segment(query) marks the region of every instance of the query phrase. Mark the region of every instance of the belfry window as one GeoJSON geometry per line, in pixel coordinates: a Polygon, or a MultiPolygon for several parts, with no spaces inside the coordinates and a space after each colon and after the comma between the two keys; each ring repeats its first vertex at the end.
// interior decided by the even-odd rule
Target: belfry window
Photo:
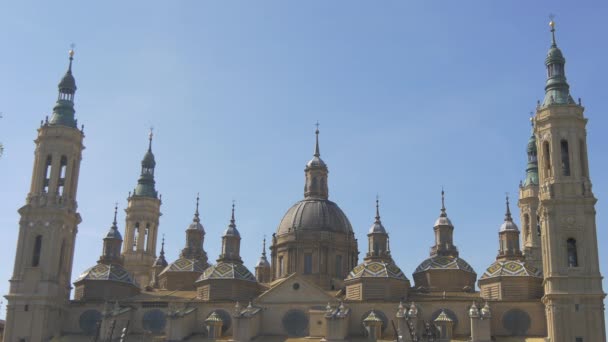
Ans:
{"type": "Polygon", "coordinates": [[[145,251],[148,251],[150,229],[150,224],[148,223],[147,222],[144,234],[144,247],[145,251]]]}
{"type": "Polygon", "coordinates": [[[51,166],[52,162],[52,156],[48,154],[46,161],[44,174],[43,183],[43,187],[42,191],[44,192],[48,192],[49,183],[50,183],[51,166]]]}
{"type": "Polygon", "coordinates": [[[35,239],[34,244],[32,260],[32,267],[36,267],[39,266],[41,254],[42,240],[42,235],[37,235],[35,239]]]}
{"type": "Polygon", "coordinates": [[[550,149],[549,142],[545,141],[543,144],[543,152],[544,156],[545,168],[550,173],[551,168],[551,164],[550,149]]]}
{"type": "Polygon", "coordinates": [[[570,176],[570,169],[569,152],[568,143],[566,140],[562,140],[560,144],[561,148],[562,173],[565,176],[570,176]]]}
{"type": "Polygon", "coordinates": [[[62,196],[63,194],[65,184],[65,180],[67,165],[67,158],[66,156],[62,156],[60,162],[60,171],[58,177],[59,177],[58,182],[58,195],[62,196]]]}
{"type": "Polygon", "coordinates": [[[135,251],[137,250],[138,241],[140,237],[139,234],[140,227],[140,223],[138,222],[136,222],[134,228],[134,236],[132,250],[135,251]]]}
{"type": "Polygon", "coordinates": [[[578,262],[577,251],[576,240],[572,238],[571,238],[567,240],[567,246],[568,262],[568,266],[571,267],[578,267],[578,262]]]}

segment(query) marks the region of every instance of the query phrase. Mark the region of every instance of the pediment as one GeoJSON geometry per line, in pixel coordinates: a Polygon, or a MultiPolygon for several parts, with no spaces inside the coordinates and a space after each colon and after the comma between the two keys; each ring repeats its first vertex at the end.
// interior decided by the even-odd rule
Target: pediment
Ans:
{"type": "Polygon", "coordinates": [[[316,285],[300,277],[296,274],[292,274],[286,278],[272,285],[270,289],[260,295],[255,302],[260,303],[265,303],[269,304],[276,303],[319,303],[324,304],[328,302],[334,302],[336,298],[316,285]]]}

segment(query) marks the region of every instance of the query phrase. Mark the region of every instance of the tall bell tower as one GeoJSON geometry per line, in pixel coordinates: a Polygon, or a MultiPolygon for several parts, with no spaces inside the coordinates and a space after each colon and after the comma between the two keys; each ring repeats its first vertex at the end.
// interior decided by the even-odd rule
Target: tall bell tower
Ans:
{"type": "Polygon", "coordinates": [[[124,267],[132,273],[139,286],[143,288],[149,285],[152,278],[152,267],[157,257],[155,252],[157,243],[161,201],[155,188],[154,174],[156,165],[155,159],[152,149],[153,134],[150,130],[148,148],[141,163],[141,170],[137,186],[129,197],[128,202],[124,243],[122,251],[124,260],[124,267]]]}
{"type": "Polygon", "coordinates": [[[24,206],[19,209],[20,219],[20,226],[13,274],[10,283],[9,293],[6,297],[8,301],[6,327],[3,341],[46,341],[60,333],[61,323],[66,314],[65,309],[70,297],[72,266],[77,226],[82,221],[77,211],[76,197],[84,134],[78,129],[75,117],[74,100],[76,85],[72,72],[72,65],[74,50],[69,51],[69,67],[58,86],[60,92],[50,120],[42,121],[37,137],[31,187],[24,206]]]}
{"type": "Polygon", "coordinates": [[[545,61],[548,76],[544,101],[538,108],[534,119],[539,161],[539,205],[538,212],[540,219],[541,239],[545,294],[543,298],[546,310],[548,337],[551,342],[606,342],[602,282],[599,268],[598,249],[594,206],[597,201],[592,192],[587,158],[586,135],[587,119],[583,116],[584,106],[573,101],[565,75],[565,60],[555,41],[555,24],[551,20],[552,43],[545,61]]]}

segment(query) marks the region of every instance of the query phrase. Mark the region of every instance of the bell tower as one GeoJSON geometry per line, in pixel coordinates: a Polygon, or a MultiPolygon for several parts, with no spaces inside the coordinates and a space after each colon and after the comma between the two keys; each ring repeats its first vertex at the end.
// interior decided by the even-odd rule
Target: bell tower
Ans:
{"type": "Polygon", "coordinates": [[[77,211],[76,197],[84,134],[78,129],[75,117],[74,100],[76,85],[72,72],[72,65],[74,50],[69,50],[69,67],[58,86],[60,92],[50,120],[42,122],[37,134],[34,164],[30,190],[24,206],[20,208],[19,234],[13,274],[10,280],[10,290],[6,297],[8,302],[6,326],[4,341],[44,341],[59,335],[62,321],[66,315],[65,309],[70,297],[72,266],[77,225],[82,221],[77,211]]]}
{"type": "Polygon", "coordinates": [[[606,341],[604,317],[602,278],[599,270],[598,249],[594,206],[597,201],[592,192],[587,159],[586,134],[587,119],[583,116],[584,106],[573,101],[565,75],[565,59],[555,41],[555,24],[551,20],[552,43],[545,61],[548,76],[544,101],[538,108],[534,119],[538,150],[539,188],[539,212],[545,294],[543,300],[546,310],[548,336],[551,342],[585,342],[606,341]]]}
{"type": "Polygon", "coordinates": [[[152,267],[157,257],[155,252],[157,243],[159,219],[161,215],[160,211],[161,201],[155,188],[154,174],[156,164],[152,148],[153,134],[150,130],[149,139],[149,147],[141,163],[141,171],[137,186],[128,199],[128,206],[126,210],[126,223],[124,243],[122,251],[124,260],[124,267],[131,273],[138,284],[142,288],[148,285],[152,278],[152,267]]]}

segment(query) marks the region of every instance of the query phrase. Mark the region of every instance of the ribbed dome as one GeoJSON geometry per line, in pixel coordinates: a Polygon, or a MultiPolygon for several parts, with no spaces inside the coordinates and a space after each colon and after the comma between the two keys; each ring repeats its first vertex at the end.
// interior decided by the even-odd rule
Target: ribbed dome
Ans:
{"type": "Polygon", "coordinates": [[[501,232],[506,231],[519,231],[517,225],[511,220],[505,220],[501,226],[500,229],[501,232]]]}
{"type": "Polygon", "coordinates": [[[156,164],[154,155],[151,150],[148,150],[145,155],[142,161],[142,166],[154,168],[156,164]]]}
{"type": "Polygon", "coordinates": [[[118,264],[106,264],[100,263],[86,270],[78,277],[74,283],[77,283],[85,280],[108,281],[112,281],[121,282],[137,286],[137,284],[126,269],[122,266],[118,264]]]}
{"type": "Polygon", "coordinates": [[[334,202],[323,199],[306,199],[298,202],[289,209],[281,221],[277,230],[277,235],[285,234],[297,230],[333,231],[331,232],[350,233],[353,231],[350,222],[342,210],[334,202]]]}

